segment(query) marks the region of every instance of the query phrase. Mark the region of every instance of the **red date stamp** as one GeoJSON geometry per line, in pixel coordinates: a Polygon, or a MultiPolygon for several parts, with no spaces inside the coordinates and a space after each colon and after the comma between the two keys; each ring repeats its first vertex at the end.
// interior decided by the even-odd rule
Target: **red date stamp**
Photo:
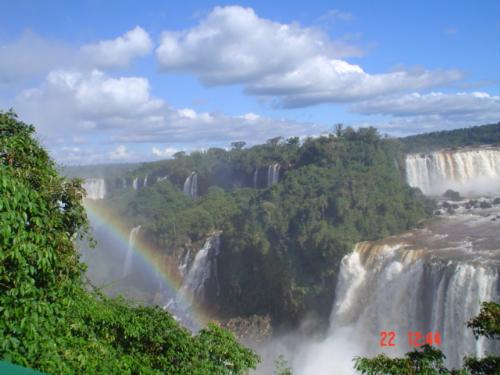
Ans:
{"type": "MultiPolygon", "coordinates": [[[[439,332],[429,332],[424,334],[418,331],[409,331],[407,336],[408,340],[408,345],[411,347],[418,347],[422,346],[426,344],[429,345],[440,346],[442,342],[441,336],[439,332]]],[[[396,331],[381,331],[380,336],[379,347],[396,347],[396,331]]]]}

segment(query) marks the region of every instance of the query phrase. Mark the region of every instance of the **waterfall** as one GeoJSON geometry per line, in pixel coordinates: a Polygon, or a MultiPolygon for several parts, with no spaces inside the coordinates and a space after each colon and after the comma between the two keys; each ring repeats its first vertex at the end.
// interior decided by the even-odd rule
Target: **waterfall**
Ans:
{"type": "Polygon", "coordinates": [[[134,190],[138,190],[138,177],[134,178],[133,181],[132,186],[134,190]]]}
{"type": "Polygon", "coordinates": [[[123,271],[123,275],[124,277],[130,274],[130,273],[132,266],[133,251],[137,237],[141,228],[141,226],[140,225],[131,229],[129,236],[128,248],[124,265],[123,271]]]}
{"type": "Polygon", "coordinates": [[[148,177],[148,175],[146,175],[143,182],[143,187],[147,187],[148,177]]]}
{"type": "Polygon", "coordinates": [[[279,178],[280,164],[276,163],[268,166],[267,185],[269,187],[279,182],[279,178]]]}
{"type": "Polygon", "coordinates": [[[220,241],[219,235],[211,235],[205,242],[202,248],[197,253],[189,270],[183,279],[182,285],[178,293],[177,302],[190,303],[194,297],[199,302],[204,302],[207,285],[212,276],[214,277],[216,282],[217,260],[217,256],[219,255],[220,241]]]}
{"type": "Polygon", "coordinates": [[[255,168],[253,175],[253,186],[256,190],[257,189],[258,183],[258,168],[255,168]]]}
{"type": "Polygon", "coordinates": [[[481,356],[490,351],[500,350],[500,345],[484,338],[475,340],[470,329],[464,323],[479,313],[481,301],[498,301],[500,297],[500,225],[482,216],[470,214],[445,218],[424,229],[416,230],[378,242],[365,242],[357,244],[353,252],[345,256],[341,262],[331,319],[330,338],[348,328],[350,340],[359,344],[358,355],[374,355],[381,351],[379,344],[381,331],[396,331],[397,345],[389,354],[400,355],[411,349],[407,343],[408,332],[439,332],[443,342],[441,348],[446,356],[448,366],[459,366],[465,354],[481,356]],[[473,233],[482,235],[473,237],[473,233]],[[478,231],[479,224],[483,228],[478,231]]]}
{"type": "Polygon", "coordinates": [[[409,185],[420,188],[425,194],[434,195],[441,195],[448,189],[456,190],[463,194],[467,194],[471,192],[480,193],[491,193],[500,192],[500,150],[491,148],[467,149],[455,151],[442,151],[425,154],[410,154],[406,156],[406,167],[407,181],[409,185]]]}
{"type": "Polygon", "coordinates": [[[168,177],[168,175],[160,177],[158,177],[156,178],[156,182],[160,182],[167,179],[168,177]]]}
{"type": "Polygon", "coordinates": [[[102,178],[89,178],[83,183],[83,187],[87,193],[86,197],[87,199],[98,200],[104,199],[106,195],[106,181],[102,178]]]}
{"type": "Polygon", "coordinates": [[[192,172],[187,178],[183,186],[183,193],[188,196],[192,198],[196,198],[197,196],[198,189],[197,184],[197,174],[196,172],[192,172]]]}

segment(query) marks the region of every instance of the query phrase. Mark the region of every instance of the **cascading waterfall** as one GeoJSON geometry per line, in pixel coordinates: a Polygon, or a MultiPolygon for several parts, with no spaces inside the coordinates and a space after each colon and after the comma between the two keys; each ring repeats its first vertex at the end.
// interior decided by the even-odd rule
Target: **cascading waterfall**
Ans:
{"type": "Polygon", "coordinates": [[[124,265],[123,271],[123,275],[124,277],[130,274],[131,269],[132,265],[133,251],[137,237],[141,228],[141,226],[140,225],[131,229],[129,236],[128,248],[124,265]]]}
{"type": "Polygon", "coordinates": [[[183,193],[187,196],[191,197],[192,198],[196,198],[197,196],[198,191],[197,180],[197,174],[196,172],[192,172],[186,179],[184,184],[183,187],[183,193]]]}
{"type": "Polygon", "coordinates": [[[104,199],[106,195],[106,181],[102,178],[89,178],[83,183],[83,187],[87,193],[86,197],[87,199],[98,200],[104,199]]]}
{"type": "Polygon", "coordinates": [[[456,190],[463,194],[471,192],[482,193],[491,192],[489,193],[500,192],[500,149],[483,148],[481,149],[467,149],[455,151],[442,151],[425,154],[410,154],[406,156],[406,166],[407,180],[409,185],[420,188],[425,194],[434,195],[442,195],[446,189],[456,190]]]}
{"type": "Polygon", "coordinates": [[[134,190],[138,190],[138,177],[137,177],[133,179],[132,187],[134,190]]]}
{"type": "Polygon", "coordinates": [[[212,279],[216,284],[215,286],[217,295],[219,292],[219,286],[217,276],[217,258],[219,254],[220,242],[220,233],[216,233],[208,237],[203,246],[197,253],[189,268],[189,261],[191,254],[189,250],[182,258],[178,268],[183,280],[180,288],[175,297],[170,299],[164,306],[164,309],[168,310],[173,314],[175,318],[183,322],[185,326],[193,330],[197,330],[201,328],[192,318],[190,314],[191,307],[195,301],[198,303],[202,303],[206,301],[207,288],[212,285],[212,279]]]}
{"type": "Polygon", "coordinates": [[[256,190],[257,189],[258,183],[258,168],[255,168],[253,175],[253,186],[256,190]]]}
{"type": "Polygon", "coordinates": [[[269,187],[279,182],[279,177],[280,165],[277,163],[274,164],[270,165],[269,164],[268,169],[267,186],[269,187]]]}
{"type": "Polygon", "coordinates": [[[397,346],[390,354],[400,355],[411,349],[407,344],[408,332],[439,332],[442,337],[442,349],[447,358],[447,365],[457,367],[465,354],[481,356],[488,351],[500,350],[500,345],[482,338],[476,341],[471,331],[464,323],[479,313],[481,301],[498,301],[500,297],[500,225],[488,217],[468,214],[444,218],[424,230],[417,230],[374,243],[366,242],[356,245],[355,250],[342,259],[331,321],[330,335],[334,336],[339,330],[349,328],[352,341],[360,344],[361,355],[374,355],[380,351],[379,343],[381,331],[396,331],[397,346]],[[478,224],[483,228],[478,233],[478,224]]]}
{"type": "Polygon", "coordinates": [[[148,177],[148,175],[146,175],[143,181],[143,187],[147,187],[148,177]]]}
{"type": "Polygon", "coordinates": [[[207,239],[202,248],[198,251],[188,272],[185,276],[181,287],[178,294],[178,298],[188,303],[193,298],[200,302],[204,301],[207,284],[212,276],[216,277],[216,270],[217,256],[219,255],[220,241],[219,235],[212,235],[207,239]]]}

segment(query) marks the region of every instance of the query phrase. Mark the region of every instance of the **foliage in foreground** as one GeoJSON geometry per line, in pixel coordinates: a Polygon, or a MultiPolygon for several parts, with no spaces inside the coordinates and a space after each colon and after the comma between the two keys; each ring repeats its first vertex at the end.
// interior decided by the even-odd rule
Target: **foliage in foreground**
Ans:
{"type": "Polygon", "coordinates": [[[68,180],[58,176],[53,162],[33,137],[34,128],[18,121],[14,113],[0,113],[0,359],[54,374],[93,373],[114,374],[243,374],[256,366],[258,359],[251,351],[239,345],[229,332],[213,325],[193,336],[189,331],[179,326],[169,314],[157,308],[131,308],[123,300],[107,298],[97,292],[88,292],[82,278],[85,267],[81,264],[74,244],[76,239],[85,237],[88,232],[88,223],[81,201],[83,191],[78,180],[68,180]]]}
{"type": "MultiPolygon", "coordinates": [[[[440,374],[461,375],[496,375],[500,374],[500,357],[496,354],[488,354],[482,358],[477,358],[470,356],[464,358],[464,369],[447,369],[444,365],[445,356],[439,349],[426,345],[422,347],[414,350],[405,354],[404,358],[390,358],[384,354],[375,357],[371,359],[360,357],[355,358],[355,369],[362,374],[371,375],[436,375],[440,374]]],[[[479,315],[467,322],[467,326],[472,329],[477,340],[480,336],[484,336],[490,339],[500,339],[500,304],[493,302],[483,302],[479,315]]]]}

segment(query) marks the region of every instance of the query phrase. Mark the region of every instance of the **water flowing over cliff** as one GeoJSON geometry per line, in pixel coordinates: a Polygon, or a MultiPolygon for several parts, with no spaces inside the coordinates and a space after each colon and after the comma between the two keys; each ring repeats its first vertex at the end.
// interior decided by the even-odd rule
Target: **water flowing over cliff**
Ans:
{"type": "Polygon", "coordinates": [[[134,190],[138,190],[138,178],[136,178],[138,177],[134,178],[132,183],[132,187],[134,190]]]}
{"type": "Polygon", "coordinates": [[[106,195],[106,181],[102,178],[89,178],[83,183],[83,187],[87,193],[86,197],[87,199],[98,200],[104,199],[106,195]]]}
{"type": "Polygon", "coordinates": [[[278,163],[274,163],[276,164],[269,165],[268,169],[267,186],[269,187],[279,182],[279,178],[280,166],[278,163]]]}
{"type": "Polygon", "coordinates": [[[191,197],[192,198],[196,198],[198,193],[197,174],[196,172],[192,172],[186,179],[183,186],[183,193],[187,196],[191,197]]]}
{"type": "Polygon", "coordinates": [[[456,190],[463,194],[476,193],[475,194],[500,192],[500,150],[492,148],[465,149],[454,151],[441,151],[424,154],[409,154],[406,158],[406,172],[409,185],[420,188],[426,195],[441,195],[448,189],[456,190]]]}
{"type": "Polygon", "coordinates": [[[208,237],[204,245],[197,253],[188,272],[183,279],[182,286],[178,293],[178,298],[189,301],[193,298],[198,302],[202,302],[205,301],[207,285],[212,277],[217,285],[217,256],[219,255],[220,241],[219,235],[213,235],[208,237]]]}
{"type": "Polygon", "coordinates": [[[255,188],[255,190],[258,186],[258,168],[255,168],[253,175],[253,188],[255,188]]]}
{"type": "Polygon", "coordinates": [[[141,228],[141,226],[140,225],[131,229],[129,236],[129,240],[127,252],[123,270],[123,275],[124,277],[130,274],[132,268],[132,264],[135,242],[141,228]]]}

